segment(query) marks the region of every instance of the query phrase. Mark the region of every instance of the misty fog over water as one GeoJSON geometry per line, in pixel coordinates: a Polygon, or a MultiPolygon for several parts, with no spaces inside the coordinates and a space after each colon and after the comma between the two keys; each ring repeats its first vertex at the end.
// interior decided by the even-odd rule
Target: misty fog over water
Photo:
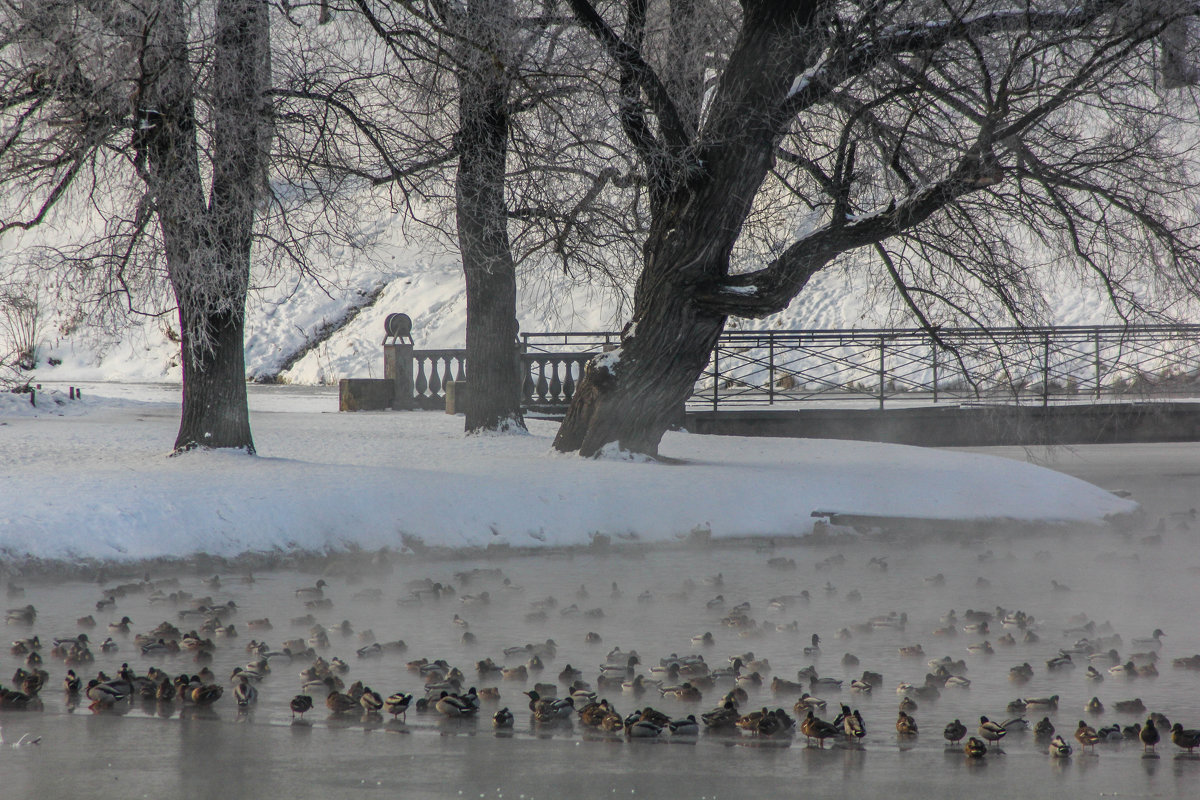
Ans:
{"type": "MultiPolygon", "coordinates": [[[[166,619],[187,631],[199,622],[179,615],[190,603],[154,603],[146,593],[121,596],[113,608],[95,609],[104,589],[130,580],[114,574],[102,583],[11,578],[26,593],[6,606],[36,605],[34,626],[7,625],[10,640],[39,633],[50,678],[42,694],[45,711],[0,714],[6,744],[26,733],[43,737],[38,747],[0,748],[0,772],[12,797],[316,797],[351,788],[368,796],[454,797],[736,797],[768,789],[809,794],[918,792],[921,797],[959,797],[967,790],[1030,796],[1164,795],[1185,792],[1200,778],[1200,763],[1162,737],[1157,758],[1144,758],[1138,742],[1102,743],[1085,755],[1071,737],[1077,723],[1130,725],[1157,711],[1189,728],[1200,727],[1196,671],[1172,668],[1172,659],[1200,652],[1193,588],[1200,572],[1199,523],[1184,492],[1193,480],[1185,462],[1174,477],[1151,473],[1131,449],[1129,465],[1109,457],[1095,460],[1098,482],[1126,478],[1131,492],[1155,495],[1141,526],[1124,532],[932,537],[840,536],[824,544],[754,544],[650,551],[618,546],[608,553],[573,551],[496,559],[427,560],[364,553],[255,574],[250,584],[239,571],[182,574],[173,590],[236,605],[237,638],[219,638],[210,667],[227,691],[205,710],[137,701],[93,714],[85,697],[72,707],[59,687],[67,666],[48,656],[50,638],[78,633],[77,618],[92,613],[95,665],[76,667],[84,680],[127,663],[140,675],[154,664],[172,675],[201,669],[187,653],[165,658],[143,658],[131,636],[108,632],[106,625],[128,615],[133,632],[148,631],[166,619]],[[671,654],[701,654],[714,670],[739,653],[770,662],[740,710],[783,707],[791,716],[799,691],[771,692],[772,677],[795,681],[804,666],[845,682],[843,689],[812,688],[830,706],[820,717],[832,720],[841,702],[860,710],[868,732],[858,747],[839,741],[809,748],[803,735],[762,737],[741,733],[635,741],[587,730],[579,721],[549,728],[533,723],[524,693],[538,682],[556,683],[568,663],[593,687],[611,649],[638,651],[637,673],[673,683],[650,670],[671,654]],[[245,644],[256,638],[277,651],[286,640],[310,637],[306,614],[328,629],[329,645],[317,653],[347,661],[346,685],[358,679],[382,694],[422,692],[423,679],[406,662],[441,658],[464,672],[464,686],[499,687],[499,702],[484,701],[476,719],[452,720],[410,709],[404,721],[328,712],[320,693],[301,723],[288,710],[308,661],[275,657],[250,713],[239,714],[228,679],[232,669],[251,660],[245,644]],[[1045,715],[1076,749],[1071,759],[1052,759],[1033,734],[1014,732],[982,760],[969,760],[941,737],[945,724],[959,717],[974,736],[980,715],[1006,721],[1010,701],[1059,695],[1057,711],[1026,710],[1031,725],[1045,715]],[[1101,664],[1102,682],[1086,679],[1087,655],[1075,653],[1075,668],[1050,672],[1045,662],[1084,638],[1120,635],[1119,659],[1154,647],[1132,643],[1163,629],[1156,677],[1119,678],[1101,664]],[[945,687],[937,700],[917,699],[918,737],[900,737],[895,729],[901,681],[921,685],[933,658],[964,659],[970,688],[945,687]],[[528,662],[529,654],[503,650],[549,639],[557,649],[527,680],[478,675],[476,663],[487,657],[508,668],[528,662]],[[1032,615],[1036,644],[994,619],[987,635],[962,631],[967,609],[995,612],[998,606],[1032,615]],[[309,609],[295,591],[319,580],[332,607],[309,609]],[[438,599],[414,597],[410,589],[426,578],[455,588],[438,599]],[[400,639],[408,649],[360,659],[357,648],[400,639]],[[867,669],[884,676],[869,695],[848,688],[867,669]],[[495,731],[491,714],[503,706],[516,714],[512,731],[495,731]],[[872,617],[906,613],[905,628],[866,626],[872,617]],[[721,622],[742,602],[753,626],[734,628],[721,622]],[[1009,668],[1028,661],[1034,672],[1027,684],[1011,682],[1009,668]],[[957,612],[956,635],[934,635],[950,608],[957,612]],[[1116,713],[1115,702],[1140,698],[1148,712],[1116,713]],[[1093,696],[1106,707],[1099,715],[1083,709],[1093,696]],[[920,644],[924,657],[905,657],[899,650],[920,644]],[[992,656],[967,651],[987,638],[992,656]],[[111,634],[117,652],[102,653],[98,645],[111,634]],[[820,635],[819,653],[805,653],[814,633],[820,635]],[[251,630],[248,622],[265,618],[272,628],[251,630]],[[775,608],[769,600],[809,593],[775,608]],[[711,631],[712,646],[692,643],[711,631]]],[[[675,718],[710,711],[732,684],[719,683],[695,703],[617,689],[600,691],[623,716],[648,704],[675,718]]],[[[23,660],[5,650],[0,666],[5,681],[23,660]]]]}

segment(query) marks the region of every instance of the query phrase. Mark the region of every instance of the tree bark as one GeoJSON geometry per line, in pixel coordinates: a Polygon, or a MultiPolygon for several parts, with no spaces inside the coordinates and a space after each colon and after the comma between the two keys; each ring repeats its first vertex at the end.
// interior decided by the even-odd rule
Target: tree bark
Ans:
{"type": "Polygon", "coordinates": [[[472,0],[462,21],[467,28],[458,74],[459,94],[459,129],[456,141],[459,163],[456,185],[457,231],[464,272],[467,302],[467,387],[465,431],[469,433],[490,430],[526,429],[519,402],[522,380],[517,348],[516,275],[507,228],[508,216],[504,192],[509,131],[508,100],[509,94],[503,35],[512,29],[510,0],[472,0]]]}
{"type": "Polygon", "coordinates": [[[255,452],[248,415],[244,360],[244,313],[211,314],[201,323],[183,324],[181,310],[181,326],[184,330],[202,323],[208,330],[208,346],[190,347],[186,337],[182,346],[183,364],[182,411],[180,426],[175,445],[175,453],[198,448],[233,448],[246,450],[250,455],[255,452]]]}
{"type": "Polygon", "coordinates": [[[167,0],[145,52],[145,88],[138,98],[139,130],[136,146],[141,172],[156,208],[164,242],[167,270],[179,310],[183,380],[181,421],[174,448],[177,453],[195,448],[238,448],[254,453],[246,396],[243,340],[255,206],[262,194],[270,141],[270,111],[264,90],[269,79],[269,23],[267,5],[259,0],[218,0],[211,81],[211,188],[206,206],[200,166],[193,67],[188,58],[186,15],[179,0],[167,0]]]}

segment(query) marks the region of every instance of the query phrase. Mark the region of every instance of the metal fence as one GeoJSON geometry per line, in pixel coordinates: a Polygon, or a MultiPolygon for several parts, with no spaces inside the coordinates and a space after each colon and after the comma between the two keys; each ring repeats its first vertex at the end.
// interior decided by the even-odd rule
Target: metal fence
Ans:
{"type": "MultiPolygon", "coordinates": [[[[770,405],[826,403],[869,405],[933,403],[946,401],[1042,404],[1164,398],[1200,392],[1200,325],[1082,326],[937,330],[936,337],[921,329],[727,331],[723,333],[689,403],[689,407],[730,408],[770,405]]],[[[620,337],[616,332],[552,332],[521,334],[528,377],[526,398],[541,397],[546,405],[568,402],[586,357],[617,345],[620,337]]]]}
{"type": "Polygon", "coordinates": [[[888,402],[993,402],[1010,404],[1091,402],[1102,399],[1151,399],[1195,392],[1200,371],[1200,326],[1087,326],[937,330],[936,337],[923,330],[729,331],[723,334],[690,402],[712,408],[802,402],[869,402],[883,409],[888,402]]]}

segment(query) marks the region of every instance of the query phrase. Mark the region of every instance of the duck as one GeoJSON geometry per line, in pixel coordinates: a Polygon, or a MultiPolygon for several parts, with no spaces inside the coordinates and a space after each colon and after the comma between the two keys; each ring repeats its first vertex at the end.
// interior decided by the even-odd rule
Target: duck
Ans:
{"type": "Polygon", "coordinates": [[[1160,629],[1156,628],[1153,632],[1150,637],[1135,638],[1131,639],[1131,645],[1135,647],[1148,647],[1156,650],[1162,647],[1161,639],[1167,635],[1160,629]]]}
{"type": "Polygon", "coordinates": [[[691,642],[693,646],[709,647],[715,644],[715,640],[711,632],[707,632],[691,637],[691,642]]]}
{"type": "Polygon", "coordinates": [[[384,709],[394,717],[404,716],[406,720],[406,713],[413,700],[413,695],[401,692],[397,692],[388,696],[384,701],[384,709]]]}
{"type": "Polygon", "coordinates": [[[514,723],[514,716],[508,707],[504,707],[493,713],[493,726],[498,729],[505,729],[513,727],[514,723]]]}
{"type": "Polygon", "coordinates": [[[683,718],[670,720],[669,729],[674,736],[694,736],[699,734],[699,724],[694,715],[690,714],[683,718]]]}
{"type": "Polygon", "coordinates": [[[1148,718],[1145,724],[1139,731],[1139,739],[1143,745],[1143,752],[1149,750],[1154,751],[1158,742],[1160,741],[1160,734],[1152,718],[1148,718]]]}
{"type": "Polygon", "coordinates": [[[943,737],[951,744],[955,744],[961,740],[967,734],[967,727],[957,718],[945,726],[943,733],[943,737]]]}
{"type": "Polygon", "coordinates": [[[350,695],[341,692],[336,689],[332,676],[326,678],[324,682],[329,690],[325,703],[328,709],[334,714],[345,714],[359,707],[358,701],[350,695]]]}
{"type": "Polygon", "coordinates": [[[1027,707],[1032,707],[1043,708],[1053,710],[1058,708],[1059,702],[1059,695],[1056,694],[1049,697],[1025,698],[1025,703],[1027,707]]]}
{"type": "Polygon", "coordinates": [[[916,720],[903,710],[900,710],[896,724],[896,729],[899,735],[913,736],[918,734],[918,726],[916,720]]]}
{"type": "Polygon", "coordinates": [[[1093,666],[1089,665],[1085,674],[1085,678],[1092,681],[1101,682],[1104,680],[1104,676],[1093,666]]]}
{"type": "Polygon", "coordinates": [[[970,737],[964,745],[964,753],[969,758],[981,758],[985,756],[987,752],[987,746],[983,741],[975,737],[970,737]]]}
{"type": "Polygon", "coordinates": [[[1186,750],[1191,754],[1200,744],[1200,730],[1190,729],[1184,729],[1181,723],[1175,723],[1171,728],[1171,741],[1177,746],[1186,750]]]}
{"type": "Polygon", "coordinates": [[[239,674],[237,683],[233,693],[236,703],[239,708],[245,708],[252,704],[256,703],[258,698],[258,690],[249,680],[247,676],[243,674],[239,674]]]}
{"type": "Polygon", "coordinates": [[[1090,713],[1097,714],[1103,713],[1104,709],[1104,704],[1095,696],[1090,700],[1089,700],[1085,706],[1085,710],[1090,713]]]}
{"type": "Polygon", "coordinates": [[[1055,728],[1047,716],[1034,725],[1034,733],[1036,738],[1043,740],[1052,736],[1055,732],[1055,728]]]}
{"type": "Polygon", "coordinates": [[[6,612],[6,623],[9,624],[32,626],[36,620],[37,614],[36,608],[31,604],[18,608],[8,609],[6,612]]]}
{"type": "Polygon", "coordinates": [[[816,739],[820,748],[824,750],[824,740],[839,735],[839,729],[831,723],[815,716],[812,708],[808,708],[805,716],[800,725],[800,730],[806,737],[806,742],[810,744],[812,739],[816,739]]]}
{"type": "Polygon", "coordinates": [[[1138,669],[1131,659],[1123,664],[1114,665],[1108,669],[1109,674],[1117,677],[1132,678],[1137,677],[1138,669]]]}
{"type": "Polygon", "coordinates": [[[1084,750],[1090,746],[1094,748],[1095,744],[1100,740],[1100,736],[1095,729],[1087,725],[1085,721],[1080,720],[1076,730],[1074,736],[1084,750]]]}
{"type": "Polygon", "coordinates": [[[436,710],[448,718],[462,718],[474,715],[478,710],[478,706],[460,696],[442,690],[435,706],[436,710]]]}
{"type": "Polygon", "coordinates": [[[364,686],[361,694],[359,698],[359,704],[366,715],[378,715],[380,711],[384,706],[384,700],[380,693],[373,690],[369,687],[364,686]]]}
{"type": "Polygon", "coordinates": [[[811,637],[811,646],[807,646],[803,648],[804,655],[811,656],[819,655],[821,651],[819,646],[820,638],[818,634],[814,633],[811,637]]]}
{"type": "Polygon", "coordinates": [[[295,590],[295,597],[307,600],[320,599],[324,598],[324,588],[329,585],[323,579],[318,579],[313,587],[303,587],[295,590]]]}
{"type": "Polygon", "coordinates": [[[1146,711],[1144,703],[1137,697],[1131,700],[1116,701],[1113,706],[1114,710],[1119,713],[1133,713],[1140,714],[1146,711]]]}
{"type": "Polygon", "coordinates": [[[866,736],[865,724],[858,709],[851,711],[847,706],[842,705],[842,722],[843,730],[847,737],[854,739],[862,739],[866,736]]]}
{"type": "Polygon", "coordinates": [[[1059,655],[1047,660],[1046,663],[1047,669],[1051,671],[1070,669],[1074,667],[1074,663],[1069,653],[1061,653],[1059,655]]]}
{"type": "Polygon", "coordinates": [[[1028,662],[1024,663],[1010,668],[1009,673],[1009,679],[1014,682],[1019,683],[1023,683],[1033,678],[1033,669],[1028,662]]]}
{"type": "Polygon", "coordinates": [[[981,737],[991,743],[998,743],[1009,732],[1002,724],[991,721],[987,716],[981,716],[978,728],[978,732],[981,737]]]}
{"type": "Polygon", "coordinates": [[[1058,758],[1067,758],[1072,754],[1073,748],[1059,735],[1055,735],[1048,744],[1048,751],[1051,756],[1058,758]]]}
{"type": "Polygon", "coordinates": [[[298,713],[302,719],[304,714],[311,710],[313,706],[313,700],[311,696],[300,694],[292,698],[289,705],[292,712],[293,721],[298,713]]]}
{"type": "Polygon", "coordinates": [[[827,701],[809,694],[804,691],[794,705],[794,710],[798,713],[802,713],[806,710],[814,710],[820,712],[824,712],[827,707],[827,701]]]}

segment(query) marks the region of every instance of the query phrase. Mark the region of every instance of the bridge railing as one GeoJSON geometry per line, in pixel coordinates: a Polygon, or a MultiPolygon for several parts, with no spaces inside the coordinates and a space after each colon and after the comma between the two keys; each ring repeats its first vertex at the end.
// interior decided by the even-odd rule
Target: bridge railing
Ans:
{"type": "MultiPolygon", "coordinates": [[[[940,328],[935,335],[919,329],[725,331],[719,341],[687,405],[712,409],[812,403],[867,404],[884,408],[887,403],[988,402],[1015,404],[1093,402],[1102,399],[1145,399],[1200,393],[1200,325],[1078,326],[975,329],[940,328]]],[[[560,411],[569,404],[588,359],[619,344],[619,332],[522,333],[519,350],[524,377],[522,403],[530,410],[560,411]]],[[[446,381],[466,379],[465,349],[412,350],[414,406],[444,409],[446,381]]]]}
{"type": "Polygon", "coordinates": [[[923,330],[726,331],[721,337],[688,405],[715,408],[813,402],[868,402],[884,409],[886,402],[999,402],[1011,404],[1089,402],[1104,398],[1145,399],[1200,391],[1200,326],[1070,326],[1027,328],[939,329],[934,336],[923,330]]]}

